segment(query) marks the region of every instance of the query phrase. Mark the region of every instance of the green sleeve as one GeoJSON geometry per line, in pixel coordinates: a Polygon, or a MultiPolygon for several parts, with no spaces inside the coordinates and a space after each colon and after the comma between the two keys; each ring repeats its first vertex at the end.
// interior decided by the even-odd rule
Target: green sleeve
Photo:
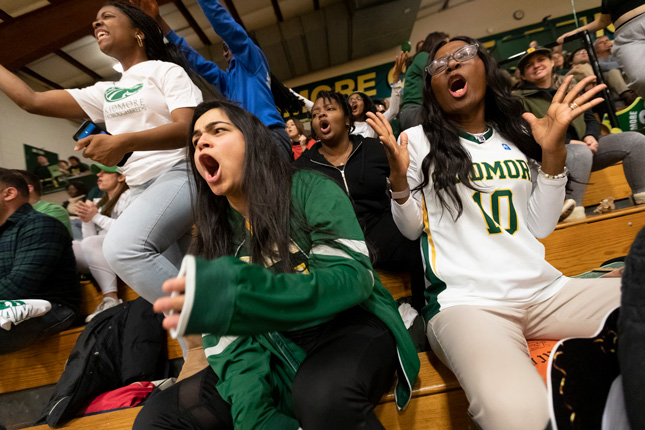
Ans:
{"type": "Polygon", "coordinates": [[[279,392],[282,384],[274,379],[274,373],[271,367],[271,352],[262,346],[257,339],[250,337],[219,337],[207,334],[204,338],[204,347],[209,363],[218,377],[217,390],[221,397],[231,405],[231,412],[235,429],[246,430],[270,429],[281,430],[295,430],[299,428],[298,422],[292,417],[280,412],[273,397],[274,393],[279,392]]]}
{"type": "Polygon", "coordinates": [[[41,201],[33,205],[34,209],[40,212],[50,216],[60,221],[67,229],[72,237],[72,231],[70,219],[69,214],[66,209],[59,205],[53,204],[43,204],[41,201]]]}
{"type": "Polygon", "coordinates": [[[187,304],[182,311],[186,333],[203,333],[249,335],[289,329],[329,318],[364,301],[372,294],[375,278],[363,236],[349,199],[341,189],[329,179],[309,173],[294,176],[293,202],[295,211],[303,213],[306,224],[312,229],[308,234],[311,249],[302,251],[309,254],[308,273],[277,274],[257,264],[248,264],[233,257],[226,257],[211,261],[196,258],[193,265],[194,275],[188,273],[186,289],[187,304]]]}

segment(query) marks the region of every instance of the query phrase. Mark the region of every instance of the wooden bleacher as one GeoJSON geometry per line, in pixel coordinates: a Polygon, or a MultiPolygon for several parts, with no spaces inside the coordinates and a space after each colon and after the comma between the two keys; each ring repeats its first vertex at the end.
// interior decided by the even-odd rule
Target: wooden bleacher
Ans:
{"type": "Polygon", "coordinates": [[[589,185],[586,190],[583,199],[583,206],[588,207],[599,204],[604,198],[612,197],[616,200],[627,198],[631,196],[631,190],[624,176],[622,162],[601,170],[591,173],[589,181],[589,185]]]}
{"type": "MultiPolygon", "coordinates": [[[[390,430],[445,429],[467,429],[470,422],[467,412],[468,402],[454,375],[431,353],[420,353],[421,368],[418,379],[413,391],[413,397],[404,414],[398,411],[394,402],[394,394],[390,393],[384,397],[375,410],[384,427],[390,430]]],[[[131,428],[141,407],[136,407],[72,420],[63,428],[82,430],[93,430],[98,427],[102,430],[117,430],[131,428]]],[[[47,425],[34,427],[32,429],[49,429],[47,425]]]]}
{"type": "MultiPolygon", "coordinates": [[[[566,275],[570,276],[595,268],[608,259],[627,254],[635,236],[645,225],[645,205],[613,211],[607,214],[590,216],[585,220],[559,224],[551,235],[542,241],[546,248],[546,259],[566,275]]],[[[397,410],[391,393],[385,396],[375,410],[385,428],[406,430],[425,429],[465,429],[473,426],[467,413],[468,401],[453,375],[431,352],[419,354],[421,370],[410,404],[403,414],[397,410]]],[[[55,383],[61,375],[65,361],[82,328],[75,328],[62,333],[40,344],[33,350],[29,349],[3,356],[4,376],[0,384],[0,393],[55,383]]],[[[621,165],[616,165],[602,171],[593,173],[584,200],[584,205],[594,205],[604,198],[611,196],[617,200],[628,197],[631,192],[626,184],[621,165]]],[[[99,428],[107,430],[131,428],[139,407],[71,420],[65,428],[93,430],[99,428]]],[[[409,278],[398,273],[379,271],[379,277],[395,298],[410,296],[409,278]]],[[[90,313],[101,299],[100,293],[85,286],[83,296],[85,312],[90,313]]],[[[181,350],[177,342],[173,340],[169,342],[169,358],[181,358],[181,350]]],[[[137,294],[128,289],[119,294],[127,299],[135,298],[137,294]]],[[[46,429],[50,427],[41,426],[33,428],[46,429]]]]}

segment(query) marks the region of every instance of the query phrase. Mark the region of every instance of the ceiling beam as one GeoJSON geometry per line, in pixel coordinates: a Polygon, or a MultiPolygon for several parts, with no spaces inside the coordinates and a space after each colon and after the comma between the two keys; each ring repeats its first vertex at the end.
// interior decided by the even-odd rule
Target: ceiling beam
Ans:
{"type": "Polygon", "coordinates": [[[58,56],[73,66],[77,68],[91,77],[95,80],[103,80],[104,78],[100,75],[95,72],[65,52],[61,50],[57,50],[53,53],[58,56]]]}
{"type": "Polygon", "coordinates": [[[198,36],[203,43],[208,46],[212,45],[211,41],[209,40],[207,36],[198,24],[190,12],[186,7],[181,0],[173,0],[173,2],[177,8],[198,36]]]}
{"type": "Polygon", "coordinates": [[[10,23],[14,21],[15,19],[10,15],[4,11],[5,10],[0,9],[0,20],[1,18],[4,23],[10,23]]]}
{"type": "Polygon", "coordinates": [[[236,22],[246,31],[246,28],[234,4],[232,0],[224,0],[224,1],[229,12],[236,22]]]}
{"type": "Polygon", "coordinates": [[[22,67],[20,71],[34,78],[51,87],[55,89],[64,89],[63,87],[58,84],[54,82],[49,80],[41,75],[26,67],[22,67]]]}
{"type": "MultiPolygon", "coordinates": [[[[2,49],[0,49],[0,64],[11,70],[17,70],[29,63],[61,48],[85,36],[93,33],[91,25],[96,16],[97,11],[103,6],[105,0],[57,0],[52,4],[18,17],[11,22],[0,25],[0,39],[2,43],[2,49]]],[[[159,0],[160,5],[172,0],[159,0]]]]}
{"type": "Polygon", "coordinates": [[[271,0],[271,3],[273,7],[275,15],[279,23],[284,21],[279,4],[278,5],[278,0],[271,0]]]}

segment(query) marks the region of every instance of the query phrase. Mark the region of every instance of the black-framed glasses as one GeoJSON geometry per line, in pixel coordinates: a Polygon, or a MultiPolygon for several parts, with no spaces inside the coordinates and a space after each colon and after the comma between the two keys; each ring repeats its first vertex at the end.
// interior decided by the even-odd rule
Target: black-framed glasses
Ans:
{"type": "Polygon", "coordinates": [[[451,58],[458,62],[465,62],[475,57],[478,52],[478,46],[474,44],[469,44],[460,48],[451,54],[432,61],[425,69],[426,73],[432,76],[434,76],[444,71],[447,67],[451,58]]]}

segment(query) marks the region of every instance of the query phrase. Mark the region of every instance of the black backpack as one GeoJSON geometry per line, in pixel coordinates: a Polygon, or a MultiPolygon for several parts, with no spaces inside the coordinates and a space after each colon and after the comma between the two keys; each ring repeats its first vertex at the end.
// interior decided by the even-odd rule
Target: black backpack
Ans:
{"type": "Polygon", "coordinates": [[[102,312],[95,316],[82,332],[70,354],[63,374],[57,383],[53,394],[38,423],[55,428],[74,418],[80,409],[88,404],[98,395],[138,381],[148,381],[164,378],[167,372],[166,334],[161,325],[164,316],[153,313],[151,304],[142,298],[138,298],[102,312]]]}

